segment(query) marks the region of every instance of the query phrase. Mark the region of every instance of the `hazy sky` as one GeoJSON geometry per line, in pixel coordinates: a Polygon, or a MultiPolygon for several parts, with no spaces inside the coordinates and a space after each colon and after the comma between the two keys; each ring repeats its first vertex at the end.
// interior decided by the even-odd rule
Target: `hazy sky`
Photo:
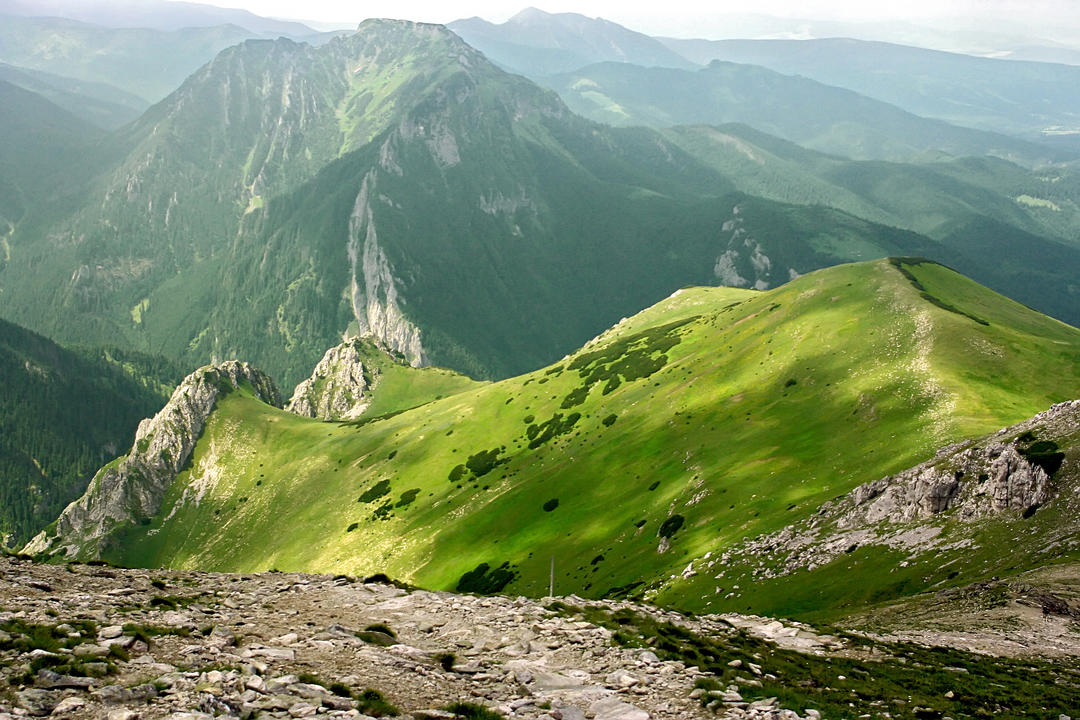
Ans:
{"type": "Polygon", "coordinates": [[[1074,27],[1080,25],[1080,0],[904,0],[900,3],[880,0],[756,0],[752,4],[741,0],[672,0],[644,2],[629,0],[523,0],[519,3],[490,0],[280,0],[200,0],[216,5],[245,8],[262,15],[340,23],[350,26],[367,17],[393,17],[442,23],[459,18],[477,15],[501,23],[530,3],[548,12],[577,12],[594,17],[599,16],[651,34],[671,33],[677,30],[684,34],[696,27],[707,29],[725,15],[751,12],[785,17],[862,22],[907,20],[917,22],[935,19],[965,17],[976,23],[985,21],[988,26],[1000,26],[1002,22],[1023,24],[1030,31],[1043,27],[1050,33],[1064,24],[1074,27]]]}

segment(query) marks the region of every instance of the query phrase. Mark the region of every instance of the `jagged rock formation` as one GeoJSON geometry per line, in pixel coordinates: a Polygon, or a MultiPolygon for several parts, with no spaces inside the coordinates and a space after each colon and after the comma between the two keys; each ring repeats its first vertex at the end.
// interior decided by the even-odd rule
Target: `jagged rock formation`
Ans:
{"type": "Polygon", "coordinates": [[[783,558],[783,562],[755,573],[760,577],[776,577],[817,568],[862,545],[878,545],[922,553],[936,548],[968,546],[973,542],[961,528],[988,519],[1028,518],[1060,494],[1055,478],[1061,470],[1074,472],[1057,442],[1068,443],[1080,430],[1080,400],[1058,404],[1022,423],[1000,430],[991,437],[951,445],[940,450],[934,458],[909,470],[861,485],[839,499],[825,503],[811,519],[753,539],[727,551],[705,566],[709,569],[736,559],[761,558],[783,558]],[[945,530],[959,527],[962,532],[950,534],[945,530]]]}
{"type": "Polygon", "coordinates": [[[176,388],[167,404],[157,415],[140,423],[133,446],[127,455],[99,470],[83,497],[68,506],[59,517],[54,530],[42,532],[23,549],[28,553],[62,553],[68,557],[90,558],[99,557],[110,535],[117,527],[153,516],[159,510],[169,485],[186,464],[208,418],[220,396],[244,386],[249,387],[262,401],[280,406],[278,393],[271,379],[245,362],[228,361],[221,364],[203,367],[191,374],[176,388]]]}
{"type": "Polygon", "coordinates": [[[376,380],[377,369],[365,367],[361,357],[361,351],[364,341],[358,338],[354,338],[328,350],[315,368],[311,377],[298,384],[285,409],[299,415],[325,420],[346,420],[358,418],[370,405],[370,392],[376,380]]]}
{"type": "Polygon", "coordinates": [[[843,509],[838,520],[839,527],[852,528],[879,523],[898,523],[924,519],[952,509],[960,519],[973,519],[1007,511],[1030,512],[1051,498],[1050,479],[1043,468],[1024,457],[1015,445],[995,442],[983,447],[969,448],[949,457],[947,467],[929,463],[891,477],[887,477],[857,487],[840,505],[843,509]]]}

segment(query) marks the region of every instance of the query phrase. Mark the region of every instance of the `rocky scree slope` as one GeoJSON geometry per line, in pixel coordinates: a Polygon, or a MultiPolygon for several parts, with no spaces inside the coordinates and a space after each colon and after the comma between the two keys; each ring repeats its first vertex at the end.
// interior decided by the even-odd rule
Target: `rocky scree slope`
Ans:
{"type": "MultiPolygon", "coordinates": [[[[219,400],[186,466],[171,482],[157,514],[115,527],[115,542],[86,549],[118,564],[244,571],[277,569],[392,574],[431,588],[541,595],[547,592],[551,557],[557,558],[556,587],[594,597],[631,595],[698,611],[771,609],[787,616],[864,606],[875,592],[893,597],[916,593],[958,571],[957,585],[984,571],[984,563],[921,567],[908,585],[897,585],[888,573],[865,577],[857,592],[841,593],[842,582],[814,582],[835,594],[808,600],[795,591],[759,593],[754,579],[716,581],[704,564],[738,543],[810,518],[824,502],[924,460],[944,445],[1016,422],[1074,393],[1080,370],[1080,332],[1016,304],[936,264],[896,259],[824,269],[767,292],[729,288],[690,288],[622,323],[552,367],[500,382],[430,393],[423,401],[377,406],[383,384],[366,414],[349,423],[318,422],[278,410],[245,391],[232,393],[219,400]]],[[[1038,511],[1025,527],[1041,527],[1054,516],[1038,511]]],[[[52,547],[79,546],[61,532],[52,547]]],[[[841,563],[865,559],[857,552],[843,555],[841,563]]],[[[1058,557],[1051,546],[1037,563],[1058,557]]],[[[1035,557],[1016,560],[1023,570],[1035,557]]]]}
{"type": "Polygon", "coordinates": [[[1052,719],[1077,703],[1080,679],[1074,669],[1031,658],[1017,661],[897,642],[884,643],[840,632],[826,633],[804,624],[734,614],[690,616],[627,602],[588,602],[575,597],[534,600],[438,593],[392,585],[383,579],[272,573],[245,575],[119,569],[98,565],[47,566],[0,556],[0,718],[33,717],[165,720],[208,720],[212,718],[385,717],[424,720],[519,718],[525,720],[654,720],[716,717],[788,720],[868,714],[872,717],[917,718],[933,712],[963,718],[1001,712],[1052,719]]]}
{"type": "Polygon", "coordinates": [[[26,551],[38,553],[60,550],[70,557],[97,557],[109,536],[117,527],[154,516],[159,510],[166,492],[178,473],[185,467],[209,417],[221,397],[244,387],[262,401],[274,406],[281,405],[277,390],[266,375],[242,362],[229,361],[216,366],[207,366],[188,376],[176,389],[163,409],[152,418],[140,422],[130,453],[107,465],[96,474],[85,494],[66,508],[54,524],[27,544],[26,551]],[[59,536],[65,538],[63,547],[57,548],[52,545],[59,536]]]}

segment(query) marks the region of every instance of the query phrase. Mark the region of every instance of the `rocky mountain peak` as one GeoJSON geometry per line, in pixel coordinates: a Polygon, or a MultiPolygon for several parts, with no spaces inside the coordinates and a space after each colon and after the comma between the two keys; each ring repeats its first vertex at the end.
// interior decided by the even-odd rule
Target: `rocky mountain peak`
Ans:
{"type": "Polygon", "coordinates": [[[311,377],[298,384],[285,409],[298,415],[326,420],[350,420],[361,416],[370,404],[370,392],[377,378],[378,370],[364,365],[361,355],[366,341],[354,338],[328,350],[316,366],[311,377]]]}
{"type": "Polygon", "coordinates": [[[203,367],[190,374],[175,390],[165,407],[153,417],[140,423],[133,445],[128,454],[101,469],[91,482],[85,494],[64,510],[52,531],[41,532],[24,550],[29,553],[61,553],[70,557],[99,557],[106,546],[108,538],[117,528],[154,515],[159,509],[169,485],[186,464],[219,397],[244,387],[269,405],[281,406],[278,391],[268,376],[244,362],[228,361],[203,367]]]}

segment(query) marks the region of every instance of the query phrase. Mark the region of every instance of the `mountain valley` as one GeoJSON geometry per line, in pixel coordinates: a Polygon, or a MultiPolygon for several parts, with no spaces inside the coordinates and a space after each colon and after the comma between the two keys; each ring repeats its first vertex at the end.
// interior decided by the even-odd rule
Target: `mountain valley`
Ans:
{"type": "Polygon", "coordinates": [[[856,39],[670,39],[583,14],[527,9],[499,24],[463,11],[454,23],[368,18],[352,28],[257,16],[253,0],[236,9],[164,0],[0,0],[0,720],[30,717],[165,720],[343,717],[425,720],[598,720],[1075,717],[1080,700],[1080,168],[1069,66],[977,57],[856,39]]]}

